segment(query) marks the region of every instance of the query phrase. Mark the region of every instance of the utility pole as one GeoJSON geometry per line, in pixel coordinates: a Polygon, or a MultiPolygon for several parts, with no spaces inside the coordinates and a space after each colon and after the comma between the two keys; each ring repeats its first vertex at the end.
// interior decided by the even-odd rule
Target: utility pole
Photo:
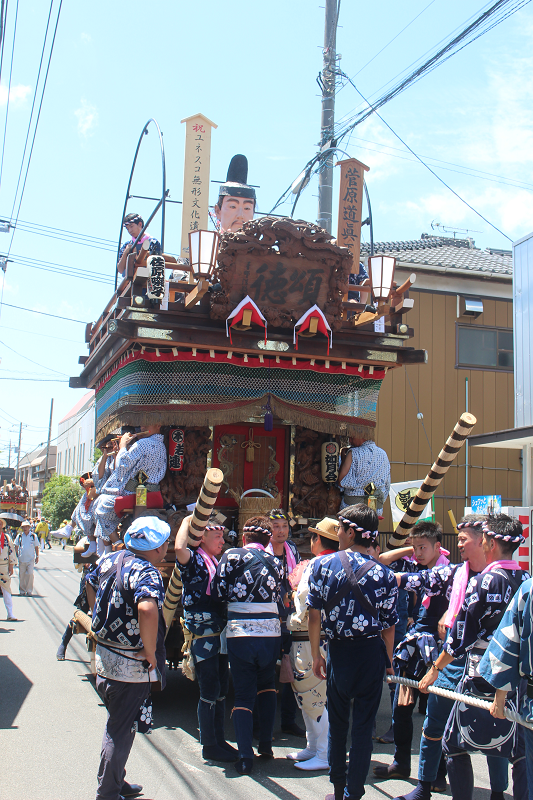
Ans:
{"type": "Polygon", "coordinates": [[[54,401],[52,397],[51,401],[50,416],[49,422],[48,437],[46,454],[45,465],[45,472],[44,481],[46,485],[48,478],[48,471],[49,455],[51,435],[52,423],[53,407],[54,401]]]}
{"type": "Polygon", "coordinates": [[[9,447],[8,465],[8,468],[10,468],[11,454],[11,440],[10,438],[9,447]]]}
{"type": "MultiPolygon", "coordinates": [[[[321,133],[320,146],[327,148],[327,144],[333,138],[336,74],[336,34],[338,18],[338,0],[325,0],[325,27],[323,57],[323,66],[321,74],[322,92],[321,133]]],[[[330,153],[322,167],[319,176],[318,225],[331,233],[332,229],[333,173],[333,153],[330,153]]]]}
{"type": "Polygon", "coordinates": [[[20,423],[19,430],[18,448],[17,455],[16,479],[16,481],[17,485],[19,482],[19,465],[20,461],[21,441],[22,427],[22,423],[20,423]]]}

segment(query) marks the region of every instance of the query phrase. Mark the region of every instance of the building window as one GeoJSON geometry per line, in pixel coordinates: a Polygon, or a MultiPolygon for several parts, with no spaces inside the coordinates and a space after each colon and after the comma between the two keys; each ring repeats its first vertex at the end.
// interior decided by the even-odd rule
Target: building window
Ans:
{"type": "Polygon", "coordinates": [[[493,328],[476,325],[467,326],[457,325],[456,367],[463,368],[474,368],[501,371],[513,371],[513,329],[493,328]]]}
{"type": "Polygon", "coordinates": [[[58,475],[61,474],[61,453],[58,453],[57,460],[57,473],[58,475]]]}

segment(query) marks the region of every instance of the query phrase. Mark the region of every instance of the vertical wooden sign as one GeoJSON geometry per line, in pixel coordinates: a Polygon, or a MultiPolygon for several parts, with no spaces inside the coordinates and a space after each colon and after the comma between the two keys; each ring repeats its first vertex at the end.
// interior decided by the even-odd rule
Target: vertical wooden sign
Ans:
{"type": "Polygon", "coordinates": [[[347,159],[337,162],[337,166],[341,166],[341,174],[338,221],[337,245],[349,248],[353,256],[353,267],[352,271],[356,276],[359,272],[363,191],[364,171],[370,170],[367,166],[355,159],[347,159]]]}
{"type": "Polygon", "coordinates": [[[218,126],[200,113],[180,121],[186,124],[182,219],[181,248],[181,257],[188,258],[189,254],[188,234],[193,230],[208,230],[208,212],[210,168],[211,129],[218,126]]]}

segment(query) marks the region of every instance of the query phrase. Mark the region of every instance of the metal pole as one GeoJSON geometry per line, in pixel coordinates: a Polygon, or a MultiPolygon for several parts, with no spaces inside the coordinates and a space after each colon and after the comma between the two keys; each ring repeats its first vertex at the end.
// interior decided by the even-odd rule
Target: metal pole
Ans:
{"type": "MultiPolygon", "coordinates": [[[[325,0],[325,27],[323,57],[323,66],[321,74],[322,88],[321,135],[320,143],[322,147],[333,138],[334,125],[336,50],[336,33],[338,17],[338,0],[325,0]]],[[[319,177],[318,224],[327,231],[331,233],[332,229],[333,173],[333,152],[323,162],[319,177]]]]}
{"type": "Polygon", "coordinates": [[[45,474],[44,481],[46,485],[48,478],[48,471],[49,455],[51,435],[52,422],[53,406],[54,401],[52,397],[51,403],[49,424],[47,445],[45,465],[45,474]]]}
{"type": "Polygon", "coordinates": [[[20,423],[19,430],[18,450],[17,455],[16,479],[16,481],[17,485],[19,482],[19,465],[20,461],[21,441],[22,427],[22,423],[20,423]]]}
{"type": "Polygon", "coordinates": [[[8,469],[10,468],[11,454],[11,440],[10,438],[9,447],[8,465],[8,469]]]}
{"type": "MultiPolygon", "coordinates": [[[[469,488],[468,483],[469,475],[468,471],[469,457],[469,444],[467,439],[465,445],[465,498],[466,502],[465,505],[468,506],[468,492],[469,488]]],[[[468,377],[465,377],[465,409],[467,413],[469,410],[469,398],[468,377]]]]}

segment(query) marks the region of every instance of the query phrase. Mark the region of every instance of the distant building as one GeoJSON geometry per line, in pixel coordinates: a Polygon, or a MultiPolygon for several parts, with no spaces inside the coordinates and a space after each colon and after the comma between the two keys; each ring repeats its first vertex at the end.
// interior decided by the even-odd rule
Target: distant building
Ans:
{"type": "Polygon", "coordinates": [[[57,475],[63,475],[78,476],[92,469],[95,444],[95,399],[94,392],[90,391],[82,397],[58,424],[57,451],[57,475]]]}
{"type": "MultiPolygon", "coordinates": [[[[36,449],[22,458],[21,457],[18,470],[17,483],[25,485],[29,496],[27,513],[31,516],[37,515],[40,511],[42,503],[42,497],[46,480],[46,458],[47,448],[46,445],[36,449]]],[[[56,468],[56,457],[57,449],[55,445],[51,445],[49,450],[48,459],[48,478],[55,474],[56,468]]]]}
{"type": "MultiPolygon", "coordinates": [[[[374,252],[396,257],[396,281],[399,286],[411,273],[416,273],[416,281],[408,294],[415,304],[404,321],[414,329],[414,337],[403,346],[427,349],[428,363],[392,370],[383,383],[378,400],[376,442],[390,457],[392,482],[423,479],[463,411],[468,410],[478,418],[472,433],[480,434],[514,427],[512,252],[508,251],[476,248],[473,239],[457,239],[423,234],[419,240],[375,243],[374,252]]],[[[521,450],[489,450],[463,447],[435,494],[436,518],[448,533],[453,530],[447,513],[450,508],[458,521],[473,495],[501,495],[503,506],[521,505],[522,485],[521,450]]],[[[391,530],[390,505],[386,504],[382,530],[391,530]]],[[[363,264],[367,262],[370,247],[363,245],[361,253],[363,264]]]]}
{"type": "Polygon", "coordinates": [[[15,475],[15,469],[11,467],[0,467],[0,485],[4,485],[4,481],[10,484],[15,475]]]}

